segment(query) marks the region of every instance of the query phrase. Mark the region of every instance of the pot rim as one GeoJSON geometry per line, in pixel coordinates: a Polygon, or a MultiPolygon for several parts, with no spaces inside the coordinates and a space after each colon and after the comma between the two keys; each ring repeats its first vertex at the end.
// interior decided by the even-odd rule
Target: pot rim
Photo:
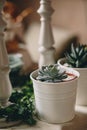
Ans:
{"type": "MultiPolygon", "coordinates": [[[[34,79],[37,77],[37,73],[39,69],[35,70],[36,71],[31,72],[30,76],[31,80],[34,80],[32,81],[40,83],[43,84],[41,83],[46,84],[67,84],[76,80],[79,78],[80,74],[79,72],[71,68],[65,68],[67,71],[68,69],[73,71],[76,76],[76,78],[74,79],[62,82],[52,83],[54,82],[42,82],[38,80],[34,79]]],[[[71,74],[72,74],[72,73],[71,72],[71,74]]]]}
{"type": "MultiPolygon", "coordinates": [[[[66,58],[64,57],[62,58],[60,58],[57,62],[60,66],[61,64],[62,66],[61,61],[65,61],[63,62],[67,63],[66,60],[66,58]]],[[[72,67],[68,67],[71,68],[78,70],[85,70],[83,69],[87,70],[87,68],[80,68],[72,67]]],[[[63,66],[64,66],[64,65],[63,64],[63,66]]]]}

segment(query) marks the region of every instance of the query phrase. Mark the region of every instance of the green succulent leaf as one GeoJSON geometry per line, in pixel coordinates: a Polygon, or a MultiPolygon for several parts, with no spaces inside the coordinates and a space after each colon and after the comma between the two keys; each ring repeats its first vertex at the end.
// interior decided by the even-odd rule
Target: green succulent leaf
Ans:
{"type": "Polygon", "coordinates": [[[73,43],[71,45],[71,51],[73,54],[76,60],[77,55],[77,51],[76,50],[73,43]]]}
{"type": "Polygon", "coordinates": [[[44,82],[60,82],[65,78],[67,78],[67,76],[66,72],[59,68],[60,67],[56,64],[53,65],[43,66],[41,66],[43,67],[39,70],[38,75],[36,79],[44,82]]]}
{"type": "Polygon", "coordinates": [[[68,63],[69,64],[73,67],[74,67],[78,68],[87,66],[87,46],[85,45],[81,45],[79,42],[76,47],[72,44],[71,45],[71,52],[66,52],[65,55],[66,59],[68,63]]]}

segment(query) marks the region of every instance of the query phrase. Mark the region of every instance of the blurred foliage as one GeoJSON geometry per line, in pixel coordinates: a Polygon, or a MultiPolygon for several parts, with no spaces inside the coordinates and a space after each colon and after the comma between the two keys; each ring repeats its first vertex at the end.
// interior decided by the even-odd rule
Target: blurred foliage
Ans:
{"type": "Polygon", "coordinates": [[[9,106],[5,107],[0,107],[0,118],[5,118],[5,120],[9,122],[10,121],[22,121],[30,125],[35,125],[36,123],[36,116],[35,118],[36,114],[34,104],[34,97],[33,88],[31,80],[29,80],[29,82],[28,80],[24,86],[23,85],[21,89],[14,89],[12,94],[9,100],[12,103],[9,106]]]}

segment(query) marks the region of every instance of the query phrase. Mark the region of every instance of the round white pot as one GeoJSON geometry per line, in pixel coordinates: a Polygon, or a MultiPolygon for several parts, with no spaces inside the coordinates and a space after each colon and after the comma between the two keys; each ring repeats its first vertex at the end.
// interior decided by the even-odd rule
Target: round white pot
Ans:
{"type": "Polygon", "coordinates": [[[79,75],[80,74],[76,71],[72,69],[68,69],[66,70],[70,72],[71,73],[72,73],[78,77],[70,81],[57,83],[49,83],[43,82],[36,80],[37,75],[38,71],[39,70],[37,70],[33,72],[32,72],[30,76],[33,82],[33,83],[35,98],[36,109],[38,114],[39,119],[40,119],[49,123],[61,123],[69,121],[73,119],[75,115],[74,106],[75,108],[76,97],[77,83],[79,75]]]}
{"type": "MultiPolygon", "coordinates": [[[[80,76],[78,82],[77,95],[76,100],[76,104],[79,105],[87,105],[87,68],[73,68],[76,70],[80,73],[80,76]]],[[[66,59],[64,58],[62,58],[58,60],[58,63],[60,66],[64,66],[64,63],[66,63],[66,59]]]]}

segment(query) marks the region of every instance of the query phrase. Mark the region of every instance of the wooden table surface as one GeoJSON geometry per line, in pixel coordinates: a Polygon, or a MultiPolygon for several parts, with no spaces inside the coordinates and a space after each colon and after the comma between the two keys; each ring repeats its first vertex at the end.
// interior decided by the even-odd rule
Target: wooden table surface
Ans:
{"type": "Polygon", "coordinates": [[[75,118],[71,121],[66,123],[60,124],[51,124],[41,121],[38,120],[36,125],[32,127],[31,127],[28,125],[21,123],[18,125],[12,127],[6,128],[1,128],[0,130],[87,130],[87,107],[86,106],[82,107],[84,106],[76,106],[76,113],[75,118]]]}

